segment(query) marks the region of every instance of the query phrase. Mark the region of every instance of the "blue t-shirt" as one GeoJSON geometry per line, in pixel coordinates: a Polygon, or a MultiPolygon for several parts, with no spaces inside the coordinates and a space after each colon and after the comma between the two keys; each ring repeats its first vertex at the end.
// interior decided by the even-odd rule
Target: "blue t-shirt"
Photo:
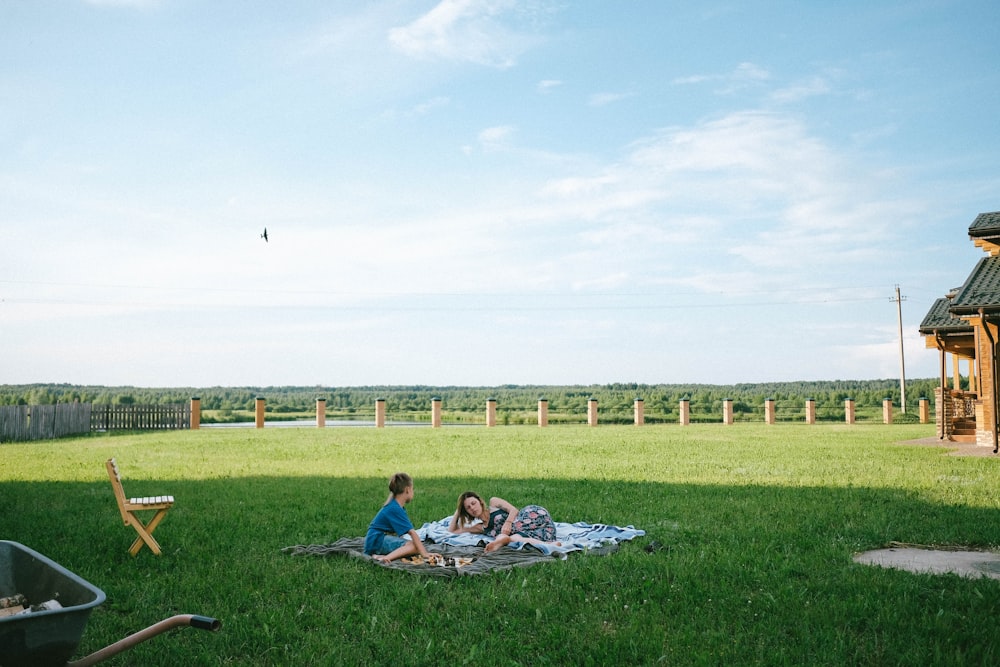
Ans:
{"type": "Polygon", "coordinates": [[[394,498],[381,508],[372,521],[365,538],[364,553],[370,555],[376,553],[381,549],[382,541],[387,533],[393,533],[400,537],[414,528],[404,508],[397,500],[394,498]]]}

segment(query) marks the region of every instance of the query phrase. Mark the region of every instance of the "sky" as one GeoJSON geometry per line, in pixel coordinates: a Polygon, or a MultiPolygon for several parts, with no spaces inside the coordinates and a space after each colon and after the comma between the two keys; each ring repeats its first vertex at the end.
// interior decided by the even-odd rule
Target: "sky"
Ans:
{"type": "Polygon", "coordinates": [[[955,0],[719,1],[375,0],[368,1],[0,0],[0,384],[52,383],[147,387],[733,383],[900,378],[937,378],[941,361],[917,331],[932,302],[963,282],[982,255],[966,233],[978,213],[1000,210],[1000,39],[1000,2],[955,0]]]}

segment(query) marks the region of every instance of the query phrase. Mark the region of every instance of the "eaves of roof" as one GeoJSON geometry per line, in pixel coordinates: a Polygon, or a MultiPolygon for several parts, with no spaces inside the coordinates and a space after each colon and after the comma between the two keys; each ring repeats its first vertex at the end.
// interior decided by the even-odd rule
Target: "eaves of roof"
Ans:
{"type": "Polygon", "coordinates": [[[988,313],[995,313],[1000,312],[1000,257],[989,256],[981,259],[951,302],[949,311],[952,315],[961,316],[975,315],[981,310],[988,313]]]}
{"type": "Polygon", "coordinates": [[[919,331],[922,335],[932,335],[936,333],[949,334],[972,333],[973,327],[968,322],[952,315],[949,311],[952,302],[950,298],[943,297],[936,300],[920,324],[919,331]]]}
{"type": "Polygon", "coordinates": [[[1000,237],[1000,212],[990,212],[979,214],[970,226],[968,232],[970,237],[975,238],[993,238],[1000,237]]]}

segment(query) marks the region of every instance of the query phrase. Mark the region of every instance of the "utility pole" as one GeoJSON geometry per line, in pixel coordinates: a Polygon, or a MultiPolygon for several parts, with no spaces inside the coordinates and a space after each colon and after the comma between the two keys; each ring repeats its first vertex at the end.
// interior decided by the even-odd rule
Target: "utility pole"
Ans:
{"type": "Polygon", "coordinates": [[[901,376],[900,381],[901,403],[901,411],[904,415],[906,411],[905,382],[905,365],[901,308],[901,302],[907,298],[904,296],[900,296],[900,289],[898,283],[895,286],[895,297],[889,300],[896,302],[897,310],[899,334],[899,345],[901,376]]]}

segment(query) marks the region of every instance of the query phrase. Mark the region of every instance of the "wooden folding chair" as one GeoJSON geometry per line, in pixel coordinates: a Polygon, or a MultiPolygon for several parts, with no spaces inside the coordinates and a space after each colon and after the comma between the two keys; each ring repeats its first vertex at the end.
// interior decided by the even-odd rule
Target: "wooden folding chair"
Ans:
{"type": "Polygon", "coordinates": [[[135,557],[145,544],[155,555],[161,555],[161,548],[152,534],[174,502],[173,496],[161,496],[126,499],[119,471],[115,459],[111,458],[106,461],[106,466],[120,512],[125,525],[131,525],[139,535],[129,549],[129,553],[135,557]],[[152,510],[156,512],[147,524],[136,513],[144,510],[152,510]]]}

